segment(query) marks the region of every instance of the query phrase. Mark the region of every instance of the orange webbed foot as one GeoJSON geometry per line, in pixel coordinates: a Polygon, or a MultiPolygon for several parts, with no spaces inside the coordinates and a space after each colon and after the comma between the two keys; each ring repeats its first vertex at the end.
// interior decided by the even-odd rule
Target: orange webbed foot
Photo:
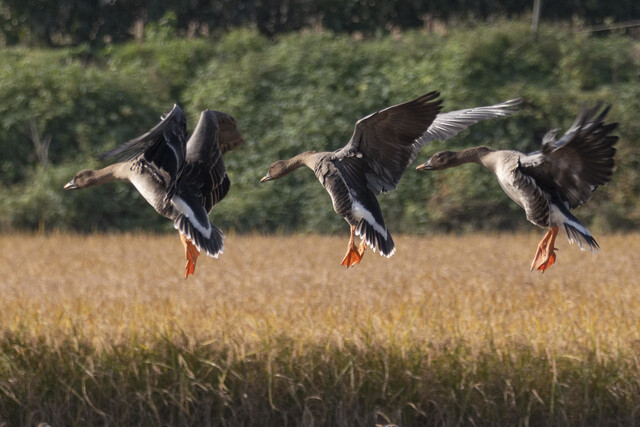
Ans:
{"type": "Polygon", "coordinates": [[[199,253],[198,249],[191,243],[191,241],[181,234],[181,238],[182,242],[185,247],[185,258],[187,259],[185,267],[185,280],[190,275],[194,275],[197,260],[199,253]]]}
{"type": "Polygon", "coordinates": [[[356,246],[354,242],[355,240],[356,226],[351,225],[350,230],[350,238],[347,252],[343,260],[341,265],[348,268],[352,266],[360,263],[364,249],[360,251],[356,246]]]}
{"type": "Polygon", "coordinates": [[[341,265],[348,268],[360,263],[362,256],[359,252],[357,247],[354,244],[350,245],[344,258],[341,265]]]}
{"type": "Polygon", "coordinates": [[[555,263],[556,257],[555,251],[558,249],[554,247],[556,237],[558,232],[558,227],[553,227],[548,231],[539,244],[536,253],[535,257],[531,265],[531,270],[538,270],[544,273],[549,267],[555,263]]]}
{"type": "Polygon", "coordinates": [[[185,280],[189,275],[193,275],[195,271],[196,262],[199,255],[199,252],[195,246],[189,241],[187,241],[187,245],[186,254],[187,261],[185,267],[185,280]]]}
{"type": "Polygon", "coordinates": [[[557,248],[553,248],[547,259],[545,260],[535,268],[543,273],[544,273],[549,267],[555,263],[556,255],[554,251],[557,248]]]}
{"type": "Polygon", "coordinates": [[[530,269],[532,272],[534,269],[538,269],[539,266],[543,263],[546,258],[546,256],[544,252],[544,248],[540,247],[537,248],[536,254],[531,264],[530,269]]]}

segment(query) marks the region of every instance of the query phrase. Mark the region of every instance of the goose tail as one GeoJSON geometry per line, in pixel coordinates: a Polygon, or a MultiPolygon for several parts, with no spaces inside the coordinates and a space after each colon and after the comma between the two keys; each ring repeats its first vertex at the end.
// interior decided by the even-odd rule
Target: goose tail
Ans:
{"type": "Polygon", "coordinates": [[[396,251],[394,242],[390,234],[386,228],[384,234],[380,233],[375,227],[363,218],[359,222],[356,229],[356,235],[364,239],[366,243],[374,252],[378,250],[381,255],[390,258],[396,251]]]}
{"type": "Polygon", "coordinates": [[[584,225],[572,215],[568,215],[566,220],[563,221],[564,228],[566,232],[569,243],[572,244],[576,243],[580,248],[582,250],[589,249],[592,253],[596,253],[600,251],[600,248],[595,239],[584,225]]]}
{"type": "Polygon", "coordinates": [[[216,258],[224,251],[224,244],[225,234],[210,221],[208,229],[204,230],[199,225],[194,225],[190,219],[182,213],[174,220],[174,227],[187,237],[199,251],[203,251],[209,256],[216,258]]]}

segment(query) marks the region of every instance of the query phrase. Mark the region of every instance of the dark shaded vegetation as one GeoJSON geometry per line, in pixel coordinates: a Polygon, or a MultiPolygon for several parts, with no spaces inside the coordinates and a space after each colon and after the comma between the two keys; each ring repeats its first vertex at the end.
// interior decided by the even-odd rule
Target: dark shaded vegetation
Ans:
{"type": "MultiPolygon", "coordinates": [[[[532,0],[459,0],[455,1],[433,0],[396,1],[392,0],[223,0],[217,1],[195,0],[188,1],[110,0],[58,0],[54,2],[38,0],[1,0],[0,5],[0,44],[23,44],[45,46],[65,46],[87,44],[96,46],[142,38],[145,32],[150,35],[168,31],[173,35],[185,36],[219,34],[238,27],[254,27],[263,35],[271,36],[307,28],[323,28],[333,32],[345,33],[382,34],[396,30],[475,20],[491,20],[497,17],[518,18],[531,13],[532,0]]],[[[545,20],[568,20],[579,21],[589,25],[640,19],[640,4],[634,0],[603,1],[599,0],[575,0],[568,2],[543,2],[541,17],[545,20]]]]}
{"type": "Polygon", "coordinates": [[[439,347],[413,345],[409,348],[377,345],[336,347],[321,343],[300,345],[285,336],[252,348],[222,347],[213,342],[198,342],[178,333],[174,335],[158,335],[155,344],[130,342],[99,349],[81,340],[71,339],[53,345],[44,339],[28,339],[18,334],[6,334],[0,342],[0,418],[9,425],[34,425],[42,421],[55,425],[171,425],[280,426],[285,425],[370,426],[376,423],[395,423],[404,426],[476,424],[489,425],[632,425],[638,422],[637,402],[640,398],[637,364],[628,358],[603,361],[594,351],[581,358],[537,352],[528,346],[516,346],[506,355],[500,352],[475,352],[462,343],[439,347]]]}
{"type": "MultiPolygon", "coordinates": [[[[186,40],[156,35],[155,41],[118,45],[95,50],[80,47],[52,51],[4,47],[0,67],[0,229],[72,229],[76,230],[169,229],[172,225],[158,216],[129,185],[111,184],[85,191],[63,192],[61,188],[78,169],[100,166],[94,156],[140,134],[156,123],[160,114],[178,101],[187,114],[192,129],[201,109],[212,108],[234,115],[249,144],[225,157],[233,187],[211,216],[224,230],[297,231],[332,232],[346,226],[332,211],[330,200],[311,172],[303,169],[278,182],[260,185],[258,181],[272,161],[309,149],[334,150],[347,143],[357,119],[386,106],[410,99],[433,89],[442,92],[445,111],[494,103],[519,96],[526,99],[518,116],[479,124],[455,139],[426,146],[417,161],[440,149],[483,145],[532,151],[538,149],[542,135],[552,127],[568,128],[583,102],[601,99],[614,105],[608,120],[620,122],[617,167],[611,183],[597,191],[593,200],[576,214],[598,230],[622,230],[640,226],[640,125],[636,117],[640,107],[640,51],[637,42],[620,35],[595,37],[556,26],[542,26],[537,40],[531,36],[528,23],[498,21],[494,25],[453,30],[442,35],[410,31],[398,37],[385,36],[361,40],[325,32],[291,34],[272,41],[251,30],[238,30],[212,40],[186,40]],[[50,138],[46,160],[34,147],[43,145],[50,138]]],[[[389,226],[395,232],[419,232],[512,229],[530,227],[518,207],[504,196],[492,176],[474,164],[438,173],[421,173],[409,168],[396,191],[379,198],[389,226]]]]}

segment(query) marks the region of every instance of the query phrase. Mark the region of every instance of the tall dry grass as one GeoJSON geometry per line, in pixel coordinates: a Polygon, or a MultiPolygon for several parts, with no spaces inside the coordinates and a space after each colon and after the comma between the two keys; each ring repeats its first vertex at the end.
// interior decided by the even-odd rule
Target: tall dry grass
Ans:
{"type": "Polygon", "coordinates": [[[23,235],[0,237],[0,319],[3,334],[0,361],[0,419],[14,425],[48,422],[52,425],[85,424],[206,425],[369,425],[394,422],[403,425],[446,424],[631,424],[640,421],[640,374],[637,353],[640,348],[639,235],[600,236],[602,251],[597,257],[559,240],[558,263],[543,275],[528,270],[539,234],[447,237],[397,237],[398,254],[388,260],[368,251],[361,265],[347,271],[340,266],[348,235],[337,237],[301,236],[284,237],[230,236],[220,260],[200,257],[194,278],[183,280],[183,251],[177,236],[124,235],[92,236],[54,235],[44,237],[23,235]]]}

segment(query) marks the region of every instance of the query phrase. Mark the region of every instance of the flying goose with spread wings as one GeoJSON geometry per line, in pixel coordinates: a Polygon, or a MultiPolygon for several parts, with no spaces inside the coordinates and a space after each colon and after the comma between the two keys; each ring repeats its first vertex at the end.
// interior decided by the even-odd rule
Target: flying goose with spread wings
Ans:
{"type": "Polygon", "coordinates": [[[225,197],[231,186],[222,157],[223,153],[244,143],[233,117],[224,113],[208,110],[203,111],[191,136],[187,141],[186,118],[177,103],[170,112],[162,117],[161,122],[146,133],[99,157],[103,159],[115,158],[121,161],[97,170],[82,170],[63,188],[67,190],[86,188],[115,180],[128,180],[159,214],[173,221],[185,248],[185,278],[194,273],[199,252],[204,251],[207,255],[217,258],[224,248],[224,233],[210,221],[208,215],[212,208],[225,197]]]}
{"type": "Polygon", "coordinates": [[[468,127],[483,120],[513,114],[520,99],[511,100],[497,105],[460,110],[441,114],[441,101],[438,92],[430,92],[413,100],[389,107],[369,115],[357,121],[352,137],[345,147],[333,152],[323,152],[307,151],[287,160],[280,160],[273,163],[260,182],[264,182],[280,178],[303,166],[310,168],[331,197],[335,212],[346,220],[350,226],[350,240],[342,265],[348,267],[359,264],[367,246],[388,258],[395,253],[395,244],[386,226],[376,196],[394,190],[408,166],[413,162],[423,145],[433,140],[444,140],[452,137],[468,127]],[[358,247],[355,243],[356,235],[362,239],[358,247]]]}
{"type": "Polygon", "coordinates": [[[617,127],[617,123],[604,124],[604,120],[609,110],[609,106],[602,108],[602,102],[589,109],[584,105],[570,128],[560,139],[555,139],[559,129],[550,130],[543,138],[541,150],[527,154],[514,150],[495,150],[482,146],[457,152],[445,151],[434,154],[426,163],[418,166],[418,170],[440,170],[468,163],[479,163],[495,174],[501,187],[508,196],[525,210],[527,219],[534,224],[548,231],[538,246],[531,268],[544,272],[556,261],[554,246],[559,227],[563,227],[571,244],[575,242],[584,250],[586,246],[593,252],[599,252],[599,245],[588,230],[570,211],[587,202],[597,187],[610,181],[614,166],[615,145],[618,137],[610,134],[617,127]]]}

